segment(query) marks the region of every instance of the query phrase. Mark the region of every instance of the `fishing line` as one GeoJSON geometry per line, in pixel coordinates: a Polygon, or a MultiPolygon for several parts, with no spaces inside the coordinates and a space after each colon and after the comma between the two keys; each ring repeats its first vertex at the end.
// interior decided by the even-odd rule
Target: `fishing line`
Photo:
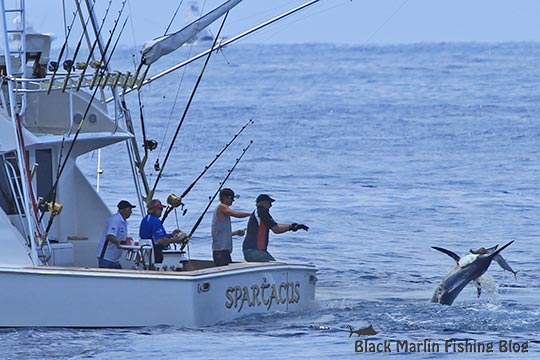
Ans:
{"type": "Polygon", "coordinates": [[[181,0],[173,15],[173,16],[170,21],[165,31],[164,35],[167,35],[168,32],[177,15],[179,10],[183,3],[183,0],[181,0]]]}
{"type": "Polygon", "coordinates": [[[397,14],[397,12],[401,10],[401,8],[410,0],[404,0],[392,13],[368,38],[365,42],[365,44],[369,43],[374,36],[397,14]]]}
{"type": "Polygon", "coordinates": [[[131,8],[130,1],[128,0],[128,10],[129,14],[132,37],[133,42],[132,43],[133,47],[132,48],[132,56],[134,60],[134,70],[136,69],[138,61],[138,59],[136,59],[137,49],[137,44],[134,27],[132,12],[131,8]]]}
{"type": "MultiPolygon", "coordinates": [[[[162,139],[160,143],[160,147],[158,153],[157,159],[159,159],[162,151],[163,149],[163,145],[171,123],[175,108],[177,104],[180,93],[180,90],[182,86],[185,74],[187,70],[187,67],[184,67],[182,72],[175,96],[174,102],[170,112],[169,117],[166,128],[166,130],[163,135],[162,139]]],[[[187,56],[189,57],[191,55],[192,47],[190,47],[189,52],[187,56]]]]}
{"type": "MultiPolygon", "coordinates": [[[[204,74],[206,68],[209,61],[211,57],[212,51],[210,51],[201,70],[201,71],[192,91],[191,95],[186,106],[180,121],[178,125],[162,165],[153,187],[150,193],[150,197],[153,195],[157,187],[159,181],[163,173],[163,170],[172,151],[173,147],[182,125],[187,115],[189,108],[204,74]]],[[[226,12],[223,21],[221,24],[218,34],[218,36],[221,32],[228,16],[228,12],[226,12]]],[[[212,48],[214,47],[217,41],[217,36],[213,44],[212,48]]]]}
{"type": "MultiPolygon", "coordinates": [[[[169,117],[166,128],[166,130],[163,135],[162,139],[160,143],[160,147],[158,153],[157,160],[159,160],[161,153],[163,149],[163,145],[165,142],[166,135],[168,132],[172,119],[176,105],[178,101],[179,93],[180,95],[180,90],[183,84],[184,77],[188,67],[184,67],[182,72],[175,96],[174,102],[170,112],[169,117]]],[[[188,59],[191,55],[193,48],[193,44],[191,44],[187,55],[188,59]]],[[[168,31],[168,27],[165,33],[165,35],[168,31]]]]}

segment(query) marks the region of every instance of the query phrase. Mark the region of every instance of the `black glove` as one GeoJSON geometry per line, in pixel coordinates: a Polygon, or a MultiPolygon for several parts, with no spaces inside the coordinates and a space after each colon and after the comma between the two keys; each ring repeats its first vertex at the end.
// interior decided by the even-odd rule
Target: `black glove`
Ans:
{"type": "Polygon", "coordinates": [[[294,232],[298,231],[300,229],[307,231],[309,230],[309,227],[303,224],[292,223],[291,225],[291,229],[290,230],[294,232]]]}

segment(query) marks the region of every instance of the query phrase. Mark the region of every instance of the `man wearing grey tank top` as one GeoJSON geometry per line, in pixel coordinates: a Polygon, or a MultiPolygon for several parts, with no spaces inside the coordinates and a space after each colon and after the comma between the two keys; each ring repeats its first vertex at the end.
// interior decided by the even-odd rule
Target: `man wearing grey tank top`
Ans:
{"type": "Polygon", "coordinates": [[[231,253],[233,248],[232,239],[232,235],[243,236],[244,234],[244,229],[232,231],[231,216],[237,218],[245,218],[250,216],[251,214],[247,212],[242,212],[234,210],[230,207],[237,197],[232,189],[228,188],[225,188],[220,191],[220,203],[215,209],[212,222],[212,243],[213,259],[216,266],[222,266],[227,265],[232,262],[231,253]]]}

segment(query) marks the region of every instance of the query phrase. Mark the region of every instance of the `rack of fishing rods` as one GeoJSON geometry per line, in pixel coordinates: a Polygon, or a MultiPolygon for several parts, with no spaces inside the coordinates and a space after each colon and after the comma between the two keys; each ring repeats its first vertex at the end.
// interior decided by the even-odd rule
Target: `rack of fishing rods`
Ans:
{"type": "Polygon", "coordinates": [[[77,9],[74,13],[70,24],[67,28],[67,33],[56,61],[50,61],[47,67],[48,73],[36,75],[31,79],[15,78],[15,91],[19,93],[30,92],[44,92],[48,94],[53,90],[60,90],[64,93],[67,89],[78,91],[82,88],[97,89],[103,89],[108,86],[125,90],[129,87],[134,87],[142,83],[143,77],[138,79],[138,74],[131,74],[130,72],[110,71],[108,67],[129,18],[125,18],[118,32],[127,0],[122,1],[120,9],[111,29],[105,46],[100,41],[113,1],[109,0],[103,17],[98,28],[93,13],[94,7],[97,2],[90,4],[90,0],[86,0],[88,15],[84,17],[79,1],[76,1],[77,9]],[[77,18],[81,20],[82,32],[76,44],[73,54],[70,58],[64,58],[77,18]],[[88,56],[81,58],[80,51],[85,38],[88,45],[88,56]],[[90,22],[94,31],[94,41],[90,41],[89,32],[90,22]],[[31,87],[24,86],[24,81],[35,85],[31,87]],[[65,72],[58,72],[62,66],[65,72]],[[89,69],[93,70],[93,74],[87,73],[89,69]],[[99,48],[99,54],[96,54],[96,48],[99,48]]]}

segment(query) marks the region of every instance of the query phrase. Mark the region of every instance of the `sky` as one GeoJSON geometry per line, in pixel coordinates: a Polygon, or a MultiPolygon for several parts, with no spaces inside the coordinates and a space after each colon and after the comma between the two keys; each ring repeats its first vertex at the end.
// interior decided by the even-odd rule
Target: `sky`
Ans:
{"type": "MultiPolygon", "coordinates": [[[[540,0],[322,0],[314,5],[242,41],[249,42],[274,43],[304,43],[325,42],[355,44],[396,44],[426,42],[473,41],[484,42],[519,41],[540,41],[540,26],[538,19],[540,12],[540,0]]],[[[179,30],[187,22],[186,9],[193,0],[128,0],[124,14],[130,14],[130,19],[120,43],[130,45],[157,37],[163,34],[179,3],[183,3],[171,29],[179,30]]],[[[224,35],[231,37],[254,26],[263,21],[304,3],[300,0],[245,0],[232,10],[224,29],[224,35]]],[[[62,0],[26,0],[29,11],[36,6],[38,11],[34,13],[29,12],[28,18],[36,31],[62,33],[62,0]]],[[[120,9],[121,0],[113,0],[107,25],[109,30],[120,9]]],[[[200,7],[207,11],[222,2],[215,0],[199,0],[200,7]]],[[[96,8],[101,19],[107,0],[100,0],[96,8]]],[[[68,10],[73,8],[74,0],[65,0],[68,10]]],[[[211,29],[216,34],[219,25],[215,24],[211,29]]],[[[68,23],[72,17],[72,12],[68,12],[68,23]]]]}

